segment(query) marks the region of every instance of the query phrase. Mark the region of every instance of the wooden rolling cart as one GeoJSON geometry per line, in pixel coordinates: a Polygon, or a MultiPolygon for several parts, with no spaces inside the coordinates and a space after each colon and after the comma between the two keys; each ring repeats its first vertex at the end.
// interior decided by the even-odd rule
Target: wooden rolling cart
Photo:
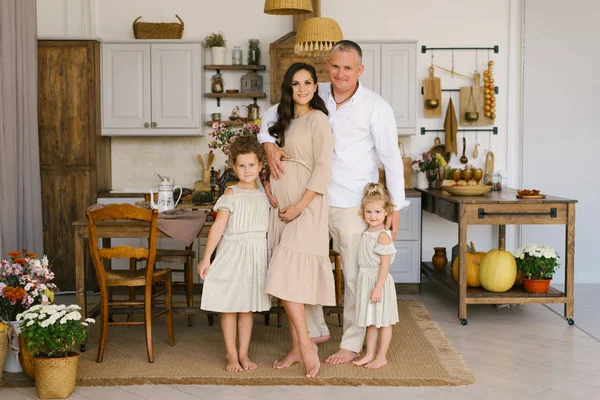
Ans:
{"type": "Polygon", "coordinates": [[[526,200],[516,198],[516,189],[504,189],[500,191],[491,191],[485,196],[453,196],[441,190],[435,189],[416,189],[422,193],[422,211],[426,211],[458,224],[459,262],[458,266],[459,283],[455,282],[448,267],[441,271],[435,270],[431,263],[422,262],[422,272],[434,281],[458,292],[458,315],[462,325],[467,325],[467,304],[512,304],[535,303],[564,303],[564,315],[570,325],[574,324],[573,316],[574,308],[574,268],[575,210],[577,200],[548,196],[544,199],[526,200]],[[500,241],[505,239],[506,224],[530,224],[565,225],[566,230],[565,241],[565,291],[563,292],[551,287],[547,294],[529,294],[521,287],[515,286],[505,293],[492,293],[480,288],[468,288],[466,281],[466,263],[467,231],[468,225],[498,225],[500,241]]]}

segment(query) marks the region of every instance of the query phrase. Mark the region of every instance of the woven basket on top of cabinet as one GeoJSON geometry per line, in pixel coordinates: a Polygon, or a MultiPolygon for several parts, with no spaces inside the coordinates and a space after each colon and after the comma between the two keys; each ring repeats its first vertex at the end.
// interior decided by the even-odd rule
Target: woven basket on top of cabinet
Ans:
{"type": "Polygon", "coordinates": [[[141,16],[135,19],[133,26],[134,37],[137,39],[182,39],[184,28],[184,24],[180,17],[177,14],[176,17],[181,23],[156,23],[138,22],[138,20],[142,18],[141,16]]]}

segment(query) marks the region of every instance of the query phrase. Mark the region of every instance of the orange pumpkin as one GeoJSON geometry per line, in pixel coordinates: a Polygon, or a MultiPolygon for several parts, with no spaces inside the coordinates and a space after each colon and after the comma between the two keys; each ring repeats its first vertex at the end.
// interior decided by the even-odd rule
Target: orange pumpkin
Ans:
{"type": "MultiPolygon", "coordinates": [[[[470,246],[471,250],[466,252],[466,265],[467,287],[479,287],[480,283],[479,274],[480,262],[486,253],[484,252],[477,252],[473,243],[474,242],[470,242],[470,246]]],[[[453,261],[452,272],[454,278],[457,283],[458,281],[458,257],[453,261]]]]}

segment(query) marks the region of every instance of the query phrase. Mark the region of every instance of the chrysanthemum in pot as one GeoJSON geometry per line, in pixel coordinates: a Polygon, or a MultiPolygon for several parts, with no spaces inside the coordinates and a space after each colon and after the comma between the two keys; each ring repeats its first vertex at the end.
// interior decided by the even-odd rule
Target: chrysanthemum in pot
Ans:
{"type": "Polygon", "coordinates": [[[519,247],[514,253],[517,265],[517,270],[521,273],[525,291],[532,293],[546,293],[549,289],[551,280],[555,272],[559,265],[557,261],[559,256],[555,249],[549,246],[540,244],[530,243],[519,247]]]}
{"type": "Polygon", "coordinates": [[[95,321],[91,318],[81,321],[80,307],[76,305],[35,305],[17,316],[20,329],[27,347],[34,357],[34,372],[38,397],[42,399],[55,398],[66,398],[70,396],[75,386],[77,366],[79,354],[73,351],[76,345],[85,341],[87,334],[88,324],[95,321]]]}

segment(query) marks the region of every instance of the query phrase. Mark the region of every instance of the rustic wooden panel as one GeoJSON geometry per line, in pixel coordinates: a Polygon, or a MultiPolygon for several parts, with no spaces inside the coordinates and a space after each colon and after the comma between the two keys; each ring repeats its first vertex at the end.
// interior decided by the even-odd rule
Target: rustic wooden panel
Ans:
{"type": "Polygon", "coordinates": [[[270,71],[271,90],[270,95],[272,104],[276,104],[280,101],[281,93],[281,85],[286,71],[294,62],[302,62],[310,64],[315,67],[317,74],[317,78],[319,82],[329,82],[329,77],[327,69],[327,59],[324,57],[304,57],[294,54],[295,36],[295,32],[290,32],[275,42],[270,44],[270,71]]]}
{"type": "Polygon", "coordinates": [[[87,62],[90,56],[88,47],[63,48],[49,47],[40,47],[38,51],[38,67],[41,78],[39,82],[38,103],[40,139],[40,157],[41,165],[89,166],[91,161],[93,144],[86,135],[90,130],[88,115],[89,110],[87,101],[91,93],[91,87],[92,66],[87,62]]]}
{"type": "MultiPolygon", "coordinates": [[[[45,251],[55,266],[56,282],[61,290],[73,290],[75,286],[74,265],[74,239],[72,222],[82,217],[85,209],[96,202],[98,190],[105,191],[111,189],[110,138],[101,136],[100,91],[100,44],[95,41],[52,41],[40,40],[38,44],[38,110],[44,239],[45,251]]],[[[95,280],[92,268],[86,279],[93,285],[95,280]]]]}
{"type": "MultiPolygon", "coordinates": [[[[74,261],[74,240],[72,222],[82,217],[85,210],[92,202],[93,189],[92,189],[89,169],[67,171],[42,169],[41,173],[42,189],[42,204],[44,251],[48,256],[54,266],[55,282],[61,290],[74,290],[75,286],[74,261]]],[[[88,268],[87,282],[95,282],[95,276],[92,268],[88,268]]],[[[90,262],[89,256],[85,258],[90,262]]]]}
{"type": "Polygon", "coordinates": [[[448,201],[441,199],[433,199],[434,209],[434,213],[439,216],[449,221],[454,222],[458,222],[458,204],[448,201]]]}

